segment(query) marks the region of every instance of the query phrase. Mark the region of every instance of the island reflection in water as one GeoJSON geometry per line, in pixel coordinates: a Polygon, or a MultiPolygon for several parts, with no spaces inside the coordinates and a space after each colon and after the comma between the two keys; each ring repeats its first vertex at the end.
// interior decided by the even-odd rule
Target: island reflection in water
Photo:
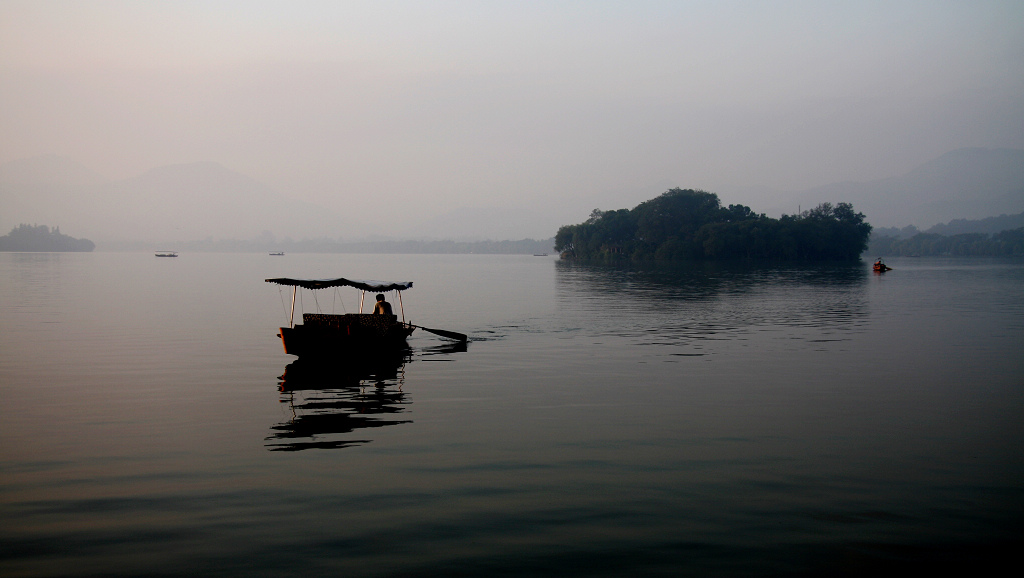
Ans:
{"type": "MultiPolygon", "coordinates": [[[[411,400],[403,390],[406,378],[405,366],[413,360],[414,353],[410,348],[371,356],[345,356],[334,359],[299,359],[287,365],[279,380],[280,402],[288,404],[292,416],[288,421],[272,426],[273,433],[265,439],[269,451],[299,451],[311,449],[338,449],[369,443],[370,439],[336,439],[365,428],[376,428],[409,423],[413,420],[384,417],[403,413],[411,400]]],[[[463,352],[467,350],[467,343],[452,343],[423,349],[415,352],[419,357],[463,352]]]]}
{"type": "Polygon", "coordinates": [[[866,290],[869,275],[860,264],[843,264],[749,266],[742,263],[701,263],[648,266],[607,266],[556,262],[556,285],[561,314],[573,325],[586,328],[596,336],[621,338],[636,346],[665,346],[678,356],[705,355],[730,340],[744,341],[755,336],[786,334],[789,339],[807,344],[850,340],[862,330],[869,313],[866,290]]]}

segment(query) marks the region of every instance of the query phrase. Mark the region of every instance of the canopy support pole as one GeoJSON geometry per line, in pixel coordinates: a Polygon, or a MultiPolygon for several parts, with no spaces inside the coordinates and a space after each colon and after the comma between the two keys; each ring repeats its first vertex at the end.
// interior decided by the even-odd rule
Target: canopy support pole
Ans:
{"type": "Polygon", "coordinates": [[[362,290],[360,296],[360,302],[359,313],[362,314],[363,312],[363,303],[365,295],[365,290],[362,290]]]}
{"type": "Polygon", "coordinates": [[[404,306],[402,302],[402,293],[399,289],[397,292],[398,294],[400,305],[401,312],[402,316],[402,322],[405,323],[404,310],[404,306]]]}
{"type": "Polygon", "coordinates": [[[291,328],[294,327],[294,319],[295,299],[298,286],[293,286],[293,293],[291,303],[290,323],[289,327],[291,328]]]}

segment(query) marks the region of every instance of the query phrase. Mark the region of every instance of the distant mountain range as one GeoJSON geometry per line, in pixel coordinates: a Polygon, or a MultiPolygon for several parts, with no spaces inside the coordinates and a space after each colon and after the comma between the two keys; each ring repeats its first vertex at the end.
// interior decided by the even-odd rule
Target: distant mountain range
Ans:
{"type": "MultiPolygon", "coordinates": [[[[528,209],[503,207],[463,207],[456,210],[407,226],[407,235],[411,238],[430,240],[448,239],[501,240],[520,240],[528,237],[527,230],[536,232],[538,228],[535,224],[550,218],[540,212],[528,209]]],[[[547,236],[534,235],[538,240],[553,237],[559,225],[553,225],[547,236]]]]}
{"type": "Polygon", "coordinates": [[[348,220],[323,208],[287,198],[255,180],[212,162],[171,165],[152,169],[136,177],[120,181],[107,181],[69,158],[48,156],[8,163],[0,166],[0,230],[22,223],[50,223],[100,242],[114,240],[172,241],[202,239],[209,237],[251,239],[270,229],[280,233],[310,237],[338,237],[345,234],[348,220]]]}
{"type": "Polygon", "coordinates": [[[952,235],[972,233],[994,234],[1006,230],[1024,227],[1024,211],[1015,215],[1003,215],[978,220],[958,219],[942,224],[937,224],[924,232],[945,235],[952,235]]]}
{"type": "MultiPolygon", "coordinates": [[[[133,178],[117,181],[105,179],[73,160],[53,155],[10,162],[0,165],[0,231],[6,231],[23,223],[60,226],[64,231],[96,241],[102,250],[104,242],[169,242],[214,239],[253,239],[269,235],[297,239],[366,239],[367,225],[317,205],[294,200],[253,179],[210,161],[157,167],[133,178]]],[[[930,226],[958,219],[977,219],[1024,212],[1024,150],[968,148],[949,152],[901,176],[870,181],[835,183],[797,192],[773,193],[749,204],[753,210],[774,216],[809,209],[822,202],[850,202],[876,227],[930,226]]],[[[528,236],[518,231],[537,230],[537,224],[552,219],[545,207],[495,208],[464,207],[403,226],[404,239],[516,240],[528,236]]],[[[721,201],[726,204],[739,202],[722,192],[721,201]]],[[[594,207],[582,207],[581,217],[594,207]]]]}
{"type": "Polygon", "coordinates": [[[774,211],[795,213],[798,205],[807,210],[821,202],[848,202],[866,215],[868,222],[877,227],[900,227],[911,225],[923,228],[957,219],[979,219],[1024,211],[1024,150],[965,148],[949,152],[901,176],[870,181],[834,183],[782,196],[787,199],[784,205],[772,207],[774,211]]]}
{"type": "Polygon", "coordinates": [[[888,236],[900,238],[908,238],[922,232],[947,236],[965,234],[982,234],[991,235],[1007,230],[1024,227],[1024,211],[1015,215],[1003,215],[976,220],[964,219],[956,219],[949,222],[935,225],[923,231],[912,225],[901,228],[892,227],[888,228],[883,227],[875,228],[872,233],[875,236],[888,236]]]}

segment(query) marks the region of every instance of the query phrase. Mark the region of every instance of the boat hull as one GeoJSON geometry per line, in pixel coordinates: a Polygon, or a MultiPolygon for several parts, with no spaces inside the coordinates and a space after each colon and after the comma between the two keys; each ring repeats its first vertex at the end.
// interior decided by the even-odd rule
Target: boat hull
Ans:
{"type": "Polygon", "coordinates": [[[303,318],[304,323],[290,328],[280,328],[280,334],[285,353],[302,357],[339,357],[362,355],[388,354],[408,347],[406,340],[416,328],[381,315],[339,315],[305,314],[303,318]]]}

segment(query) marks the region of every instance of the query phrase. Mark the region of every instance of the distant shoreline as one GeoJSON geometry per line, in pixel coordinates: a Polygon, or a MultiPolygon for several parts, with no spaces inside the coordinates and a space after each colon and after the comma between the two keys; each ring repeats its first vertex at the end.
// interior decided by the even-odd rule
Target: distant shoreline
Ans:
{"type": "Polygon", "coordinates": [[[290,253],[384,254],[517,254],[530,255],[553,252],[554,238],[542,240],[530,239],[494,241],[354,241],[349,242],[324,239],[295,241],[285,240],[271,244],[261,241],[227,240],[207,240],[184,242],[163,242],[156,244],[148,242],[101,242],[96,246],[99,252],[122,252],[153,251],[160,247],[171,247],[180,252],[261,253],[279,252],[290,253]]]}

